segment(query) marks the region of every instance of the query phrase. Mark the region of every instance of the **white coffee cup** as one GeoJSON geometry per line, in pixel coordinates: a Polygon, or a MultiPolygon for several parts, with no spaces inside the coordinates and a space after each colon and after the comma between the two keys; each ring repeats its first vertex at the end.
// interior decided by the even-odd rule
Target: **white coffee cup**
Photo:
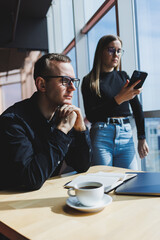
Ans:
{"type": "Polygon", "coordinates": [[[75,197],[75,195],[82,205],[83,204],[85,206],[93,206],[98,204],[102,199],[104,195],[104,187],[102,183],[98,182],[81,182],[74,186],[74,188],[72,188],[68,189],[68,195],[72,197],[75,197]],[[73,192],[75,193],[72,193],[73,192]]]}

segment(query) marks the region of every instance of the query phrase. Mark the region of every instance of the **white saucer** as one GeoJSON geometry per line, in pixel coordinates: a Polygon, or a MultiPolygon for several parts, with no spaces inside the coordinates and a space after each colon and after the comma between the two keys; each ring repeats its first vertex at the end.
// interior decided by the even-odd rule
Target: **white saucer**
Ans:
{"type": "Polygon", "coordinates": [[[90,207],[85,206],[80,203],[76,197],[69,197],[66,202],[67,205],[71,207],[80,211],[87,212],[97,212],[101,210],[106,206],[112,202],[112,198],[108,195],[104,194],[104,196],[102,200],[98,203],[98,205],[90,207]]]}

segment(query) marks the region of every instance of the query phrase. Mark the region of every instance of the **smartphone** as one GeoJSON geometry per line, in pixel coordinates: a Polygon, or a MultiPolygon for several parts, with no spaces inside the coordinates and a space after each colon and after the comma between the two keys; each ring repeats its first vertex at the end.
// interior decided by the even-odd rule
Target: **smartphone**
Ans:
{"type": "Polygon", "coordinates": [[[132,75],[129,83],[128,86],[130,86],[134,83],[139,80],[140,80],[142,81],[138,83],[134,88],[136,89],[141,88],[148,74],[148,73],[140,71],[135,70],[132,75]]]}

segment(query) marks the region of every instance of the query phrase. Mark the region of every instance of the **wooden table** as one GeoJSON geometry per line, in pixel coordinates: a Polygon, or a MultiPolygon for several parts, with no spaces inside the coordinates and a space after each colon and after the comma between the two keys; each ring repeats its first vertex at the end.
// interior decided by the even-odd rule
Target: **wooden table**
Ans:
{"type": "MultiPolygon", "coordinates": [[[[113,202],[101,211],[96,213],[84,213],[71,208],[65,204],[67,197],[67,190],[62,187],[67,182],[76,177],[75,174],[71,176],[54,178],[47,181],[40,190],[31,192],[24,193],[0,192],[0,232],[9,238],[15,240],[29,239],[34,240],[99,240],[134,240],[143,240],[160,239],[160,197],[125,196],[115,195],[114,192],[110,193],[113,199],[113,202]]],[[[125,172],[126,169],[103,166],[94,166],[96,167],[91,167],[87,173],[92,172],[104,171],[107,172],[125,172]]]]}

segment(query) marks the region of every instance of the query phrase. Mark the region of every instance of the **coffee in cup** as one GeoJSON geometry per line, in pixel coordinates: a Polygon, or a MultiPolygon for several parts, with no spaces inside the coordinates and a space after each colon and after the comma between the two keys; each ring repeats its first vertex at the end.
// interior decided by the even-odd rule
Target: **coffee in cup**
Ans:
{"type": "Polygon", "coordinates": [[[88,207],[97,205],[102,199],[104,195],[104,187],[102,183],[98,182],[82,182],[80,183],[79,183],[72,188],[68,189],[68,195],[72,197],[74,197],[76,196],[80,203],[84,205],[84,206],[88,206],[88,207]],[[72,193],[73,192],[75,193],[72,193]]]}

